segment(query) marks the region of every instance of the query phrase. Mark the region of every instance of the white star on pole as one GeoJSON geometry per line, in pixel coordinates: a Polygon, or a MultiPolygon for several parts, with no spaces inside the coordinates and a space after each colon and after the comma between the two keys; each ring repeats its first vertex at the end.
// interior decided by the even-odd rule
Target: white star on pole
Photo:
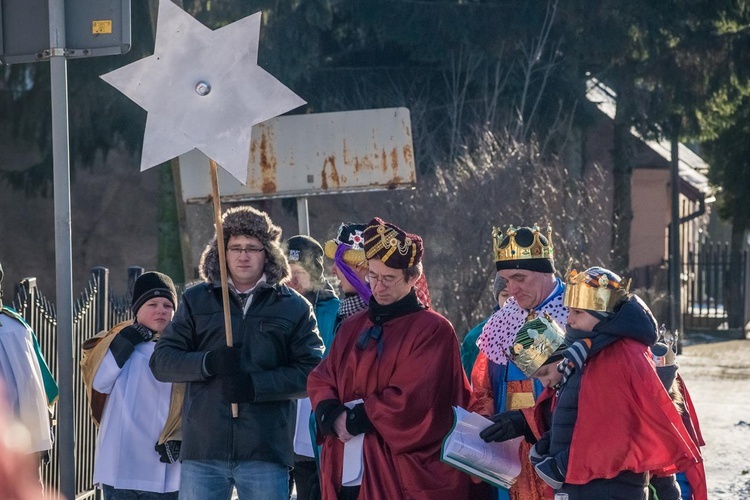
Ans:
{"type": "Polygon", "coordinates": [[[303,100],[257,64],[261,13],[257,13],[214,31],[206,27],[169,0],[160,0],[154,54],[100,77],[119,90],[148,112],[141,161],[141,172],[197,148],[244,184],[246,180],[252,126],[305,104],[303,100]]]}

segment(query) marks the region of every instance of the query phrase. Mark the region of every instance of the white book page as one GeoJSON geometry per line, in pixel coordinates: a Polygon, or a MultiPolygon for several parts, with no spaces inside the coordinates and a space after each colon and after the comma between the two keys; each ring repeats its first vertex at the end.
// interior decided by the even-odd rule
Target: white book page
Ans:
{"type": "MultiPolygon", "coordinates": [[[[361,484],[363,472],[363,444],[365,433],[356,436],[344,444],[344,453],[342,475],[342,486],[355,486],[361,484]]],[[[356,404],[363,403],[362,398],[345,403],[348,408],[353,408],[356,404]]]]}
{"type": "Polygon", "coordinates": [[[297,411],[295,431],[294,442],[294,451],[299,455],[310,457],[315,457],[310,429],[311,402],[309,398],[297,399],[297,411]]]}
{"type": "Polygon", "coordinates": [[[480,431],[493,424],[492,421],[476,413],[470,413],[459,407],[455,409],[457,421],[454,429],[445,442],[444,455],[461,463],[474,467],[483,472],[497,476],[510,483],[521,472],[521,465],[518,455],[519,444],[523,437],[517,438],[503,442],[495,442],[487,443],[479,435],[480,431]]]}

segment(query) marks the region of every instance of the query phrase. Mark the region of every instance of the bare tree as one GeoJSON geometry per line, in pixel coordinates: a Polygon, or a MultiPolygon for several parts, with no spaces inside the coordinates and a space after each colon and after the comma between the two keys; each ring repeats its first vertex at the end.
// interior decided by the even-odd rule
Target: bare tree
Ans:
{"type": "Polygon", "coordinates": [[[540,34],[525,46],[521,44],[521,59],[504,59],[502,51],[498,58],[491,60],[464,47],[452,54],[450,67],[440,79],[420,80],[418,84],[407,74],[383,74],[359,81],[351,95],[336,95],[344,109],[400,105],[410,108],[419,179],[418,190],[380,195],[359,195],[350,213],[363,221],[376,214],[423,236],[426,244],[425,267],[434,307],[450,318],[461,336],[475,323],[491,311],[493,300],[489,291],[495,272],[491,233],[495,225],[505,230],[510,225],[552,224],[557,265],[564,272],[569,257],[584,265],[591,263],[588,241],[600,234],[610,234],[609,216],[581,218],[581,213],[600,211],[606,192],[603,172],[595,166],[571,176],[560,158],[545,150],[551,143],[564,144],[571,130],[572,112],[561,105],[551,114],[552,122],[541,128],[539,109],[547,91],[547,82],[557,66],[557,49],[550,35],[557,8],[557,0],[551,0],[540,34]],[[509,88],[510,81],[521,82],[521,90],[509,88]],[[542,137],[533,131],[540,129],[547,131],[542,137]]]}

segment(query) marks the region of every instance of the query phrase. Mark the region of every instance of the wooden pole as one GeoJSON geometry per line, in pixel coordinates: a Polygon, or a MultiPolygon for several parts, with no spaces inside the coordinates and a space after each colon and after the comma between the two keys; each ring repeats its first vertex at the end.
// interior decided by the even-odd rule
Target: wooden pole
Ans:
{"type": "MultiPolygon", "coordinates": [[[[212,196],[214,211],[214,218],[215,222],[221,281],[222,299],[224,318],[226,341],[228,346],[233,346],[233,339],[230,310],[226,258],[221,217],[221,205],[218,184],[218,165],[212,158],[210,161],[210,169],[212,189],[212,196]]],[[[231,403],[232,416],[237,419],[238,413],[238,407],[237,403],[231,403]]]]}

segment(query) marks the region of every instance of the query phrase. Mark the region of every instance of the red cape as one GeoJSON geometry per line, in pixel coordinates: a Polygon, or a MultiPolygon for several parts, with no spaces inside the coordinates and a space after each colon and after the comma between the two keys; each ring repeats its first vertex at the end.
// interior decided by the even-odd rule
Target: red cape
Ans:
{"type": "MultiPolygon", "coordinates": [[[[693,441],[699,447],[705,446],[694,406],[686,386],[682,378],[678,373],[677,378],[680,392],[683,398],[683,411],[682,418],[693,441]]],[[[685,471],[685,475],[689,482],[693,496],[693,500],[707,500],[708,497],[707,492],[706,477],[703,462],[696,464],[685,471]]]]}
{"type": "MultiPolygon", "coordinates": [[[[453,421],[452,405],[466,407],[469,397],[469,386],[461,364],[458,342],[451,324],[434,311],[424,310],[386,322],[383,331],[383,350],[379,359],[374,341],[364,351],[355,346],[361,332],[372,325],[366,312],[356,314],[343,323],[334,340],[328,355],[309,376],[307,388],[314,409],[321,401],[333,399],[343,402],[363,398],[366,412],[376,430],[366,434],[364,440],[364,472],[359,496],[360,500],[434,499],[457,500],[468,498],[471,482],[469,476],[441,462],[439,456],[442,440],[452,427],[453,421]]],[[[320,477],[323,498],[336,498],[341,485],[343,445],[334,435],[318,436],[322,444],[320,477]]]]}
{"type": "Polygon", "coordinates": [[[594,479],[615,477],[620,471],[649,472],[659,477],[690,469],[701,462],[700,452],[692,439],[670,397],[657,376],[647,346],[634,340],[624,339],[611,345],[590,359],[584,367],[579,397],[578,415],[571,443],[566,482],[572,484],[585,484],[594,479]]]}

